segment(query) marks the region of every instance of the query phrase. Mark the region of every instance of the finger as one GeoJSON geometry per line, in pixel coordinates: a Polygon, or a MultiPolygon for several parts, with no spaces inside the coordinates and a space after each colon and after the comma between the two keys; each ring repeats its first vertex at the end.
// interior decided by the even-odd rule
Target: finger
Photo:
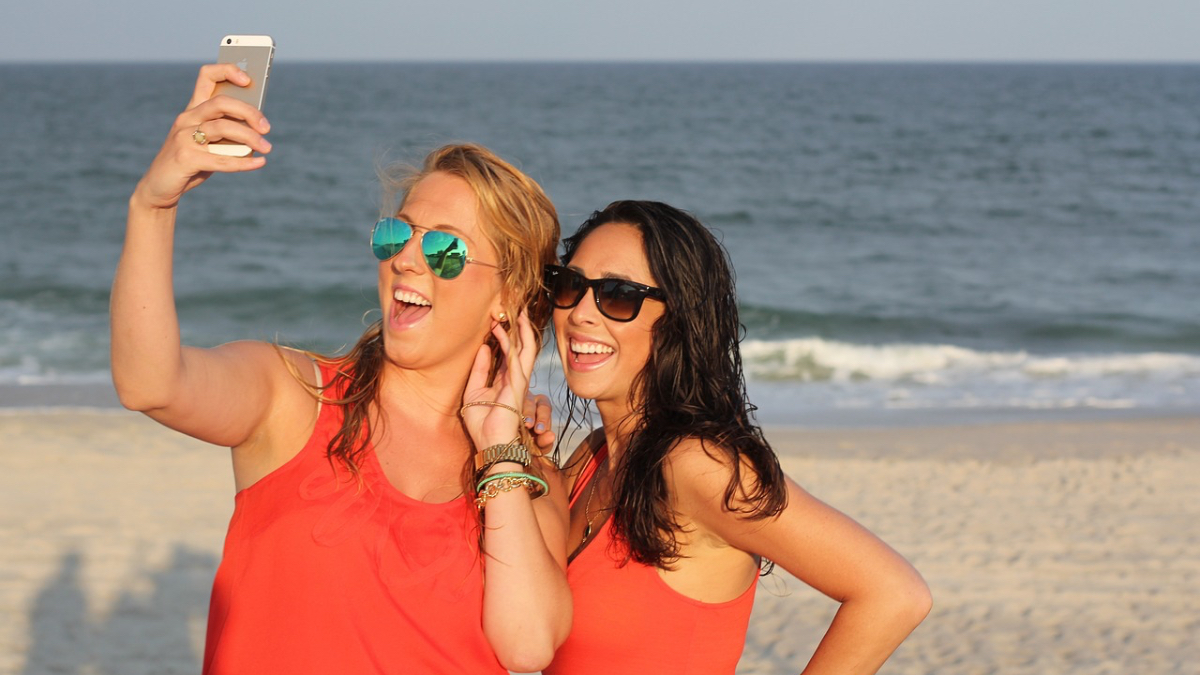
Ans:
{"type": "MultiPolygon", "coordinates": [[[[217,172],[228,173],[242,172],[262,168],[266,162],[266,158],[261,156],[246,156],[242,157],[216,154],[210,151],[210,144],[223,138],[215,122],[211,122],[194,129],[181,129],[177,131],[174,146],[173,155],[186,173],[197,174],[217,172]],[[197,130],[203,131],[205,143],[198,143],[196,134],[197,130]]],[[[258,143],[248,146],[265,154],[270,151],[270,144],[258,143]]]]}
{"type": "Polygon", "coordinates": [[[535,404],[534,421],[533,429],[535,433],[540,434],[549,430],[551,426],[552,416],[552,407],[549,398],[543,394],[538,394],[534,399],[535,404]]]}
{"type": "Polygon", "coordinates": [[[270,124],[262,112],[252,105],[231,97],[218,95],[187,110],[178,117],[179,123],[185,126],[195,126],[209,121],[223,118],[244,121],[246,126],[261,134],[270,132],[270,124]]]}
{"type": "Polygon", "coordinates": [[[491,357],[490,351],[485,343],[477,351],[468,379],[464,393],[464,403],[471,402],[465,399],[468,394],[482,390],[486,387],[486,383],[491,357]]]}
{"type": "Polygon", "coordinates": [[[239,86],[248,86],[251,82],[251,78],[234,64],[230,63],[222,64],[208,64],[201,67],[188,108],[192,108],[206,101],[212,97],[218,83],[226,81],[239,86]]]}
{"type": "Polygon", "coordinates": [[[531,429],[534,427],[536,414],[537,402],[533,396],[527,392],[524,398],[524,402],[522,407],[523,423],[526,428],[531,429]]]}
{"type": "Polygon", "coordinates": [[[520,397],[511,395],[511,384],[508,379],[510,370],[507,363],[501,360],[497,366],[493,379],[493,386],[497,393],[497,400],[507,404],[516,406],[520,405],[520,397]]]}
{"type": "Polygon", "coordinates": [[[535,337],[532,325],[529,319],[527,311],[523,310],[518,314],[517,325],[521,341],[520,358],[520,366],[527,379],[532,372],[539,349],[535,337]]]}
{"type": "Polygon", "coordinates": [[[213,167],[207,173],[235,173],[251,171],[259,169],[266,165],[267,158],[262,156],[239,157],[218,155],[210,153],[210,157],[214,160],[213,167]]]}
{"type": "Polygon", "coordinates": [[[543,455],[547,454],[553,450],[556,439],[556,435],[554,431],[548,430],[544,432],[534,435],[534,441],[539,455],[543,455]]]}
{"type": "Polygon", "coordinates": [[[264,137],[240,122],[229,119],[221,118],[201,123],[189,133],[187,129],[181,130],[191,142],[201,145],[195,139],[197,130],[203,133],[207,146],[224,140],[244,145],[261,154],[268,154],[273,146],[264,137]]]}
{"type": "Polygon", "coordinates": [[[504,350],[504,357],[503,362],[506,375],[506,380],[519,401],[523,399],[527,390],[530,371],[524,366],[520,354],[512,350],[511,338],[503,328],[498,327],[493,331],[504,350]]]}
{"type": "Polygon", "coordinates": [[[511,348],[511,339],[502,324],[496,324],[492,329],[492,333],[495,337],[503,355],[507,358],[511,348]]]}

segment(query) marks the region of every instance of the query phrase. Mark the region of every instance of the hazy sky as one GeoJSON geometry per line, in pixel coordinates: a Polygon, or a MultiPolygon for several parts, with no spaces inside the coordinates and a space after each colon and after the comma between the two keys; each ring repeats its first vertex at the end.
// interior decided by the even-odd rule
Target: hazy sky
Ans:
{"type": "Polygon", "coordinates": [[[0,20],[0,61],[201,61],[213,58],[219,38],[226,33],[268,33],[275,38],[279,60],[733,60],[1200,61],[1200,0],[742,0],[611,0],[583,2],[568,0],[442,0],[438,2],[388,2],[369,0],[209,0],[187,3],[162,0],[28,0],[7,3],[0,20]]]}

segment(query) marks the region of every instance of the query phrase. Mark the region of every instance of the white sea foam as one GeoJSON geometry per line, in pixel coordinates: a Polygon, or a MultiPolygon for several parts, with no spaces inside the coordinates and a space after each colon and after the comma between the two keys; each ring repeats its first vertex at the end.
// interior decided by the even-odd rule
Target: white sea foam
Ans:
{"type": "Polygon", "coordinates": [[[838,410],[1065,410],[1194,409],[1200,406],[1200,356],[1168,353],[1132,353],[1038,355],[1023,351],[985,351],[944,344],[903,344],[863,345],[813,338],[774,341],[750,340],[742,344],[742,354],[756,403],[776,417],[789,411],[838,410]]]}
{"type": "Polygon", "coordinates": [[[1037,355],[1022,351],[979,351],[945,344],[907,344],[863,345],[812,338],[780,341],[748,340],[741,345],[746,371],[752,377],[769,380],[816,381],[844,382],[868,380],[936,384],[964,378],[986,377],[1003,379],[1013,377],[1024,379],[1123,376],[1200,377],[1200,356],[1168,353],[1037,355]]]}

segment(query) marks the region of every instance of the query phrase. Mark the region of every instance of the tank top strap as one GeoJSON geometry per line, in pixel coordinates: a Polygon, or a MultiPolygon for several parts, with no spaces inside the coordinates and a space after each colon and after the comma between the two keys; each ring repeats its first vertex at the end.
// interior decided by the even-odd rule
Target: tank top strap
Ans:
{"type": "Polygon", "coordinates": [[[569,507],[573,506],[585,488],[595,475],[598,470],[601,463],[606,460],[607,454],[607,444],[603,444],[598,450],[594,452],[577,478],[569,496],[569,507]]]}

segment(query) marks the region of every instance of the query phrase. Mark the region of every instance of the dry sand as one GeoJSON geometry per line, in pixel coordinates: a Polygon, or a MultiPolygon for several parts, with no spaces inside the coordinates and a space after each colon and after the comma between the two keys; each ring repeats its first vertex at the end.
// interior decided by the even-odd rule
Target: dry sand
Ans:
{"type": "MultiPolygon", "coordinates": [[[[1102,673],[1200,673],[1200,500],[1194,487],[1200,474],[1200,418],[861,431],[770,431],[787,471],[809,490],[863,522],[913,561],[932,586],[934,612],[881,670],[885,673],[1011,674],[1102,673]]],[[[232,482],[227,451],[175,434],[131,413],[83,411],[32,412],[6,411],[0,422],[0,673],[198,673],[209,589],[232,504],[232,482]]],[[[779,571],[762,582],[741,673],[799,673],[837,605],[779,571]]]]}

